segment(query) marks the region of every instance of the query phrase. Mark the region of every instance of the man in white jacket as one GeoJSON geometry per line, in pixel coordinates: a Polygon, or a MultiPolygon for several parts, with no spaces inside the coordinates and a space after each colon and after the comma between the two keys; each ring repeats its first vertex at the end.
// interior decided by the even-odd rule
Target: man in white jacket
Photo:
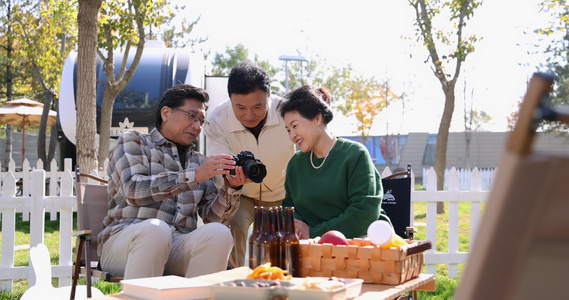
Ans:
{"type": "Polygon", "coordinates": [[[230,99],[220,104],[208,113],[207,121],[210,123],[203,129],[206,136],[206,152],[207,156],[219,154],[231,154],[236,155],[243,151],[249,151],[266,166],[267,175],[262,182],[258,184],[248,179],[242,190],[239,209],[231,219],[230,224],[235,243],[235,247],[232,252],[232,256],[237,266],[243,266],[248,239],[247,232],[254,219],[254,209],[255,205],[270,206],[280,206],[286,192],[284,188],[286,169],[289,160],[295,151],[294,145],[288,137],[284,122],[277,110],[281,98],[271,97],[270,90],[270,80],[267,72],[252,62],[247,61],[239,64],[231,70],[228,80],[228,93],[230,99]]]}

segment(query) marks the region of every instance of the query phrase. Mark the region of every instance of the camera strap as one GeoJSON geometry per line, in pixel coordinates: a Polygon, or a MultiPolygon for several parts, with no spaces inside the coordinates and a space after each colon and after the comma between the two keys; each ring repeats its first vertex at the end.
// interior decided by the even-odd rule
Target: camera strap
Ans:
{"type": "Polygon", "coordinates": [[[267,190],[271,192],[273,192],[273,190],[268,187],[264,182],[260,183],[259,184],[259,193],[258,206],[262,206],[262,186],[264,185],[267,190]]]}
{"type": "MultiPolygon", "coordinates": [[[[224,188],[226,203],[228,208],[224,211],[222,218],[222,224],[226,225],[231,231],[229,212],[231,203],[231,200],[229,196],[228,187],[228,182],[226,178],[224,176],[224,188]]],[[[236,268],[238,267],[232,255],[230,253],[229,257],[229,261],[228,259],[229,264],[232,268],[236,268]]]]}
{"type": "Polygon", "coordinates": [[[230,217],[229,216],[229,212],[231,205],[231,200],[229,196],[228,189],[228,181],[224,176],[224,188],[226,203],[227,207],[224,212],[222,216],[222,224],[226,225],[229,229],[230,228],[230,224],[229,221],[230,217]]]}

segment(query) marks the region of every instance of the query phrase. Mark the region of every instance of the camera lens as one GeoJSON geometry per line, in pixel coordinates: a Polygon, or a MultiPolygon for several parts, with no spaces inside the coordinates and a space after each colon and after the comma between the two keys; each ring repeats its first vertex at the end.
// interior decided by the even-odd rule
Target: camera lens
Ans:
{"type": "Polygon", "coordinates": [[[262,182],[262,181],[266,175],[266,169],[265,165],[261,163],[254,160],[249,159],[243,162],[243,169],[245,176],[252,180],[253,182],[258,183],[262,182]]]}
{"type": "Polygon", "coordinates": [[[260,173],[260,168],[258,166],[254,165],[249,168],[249,176],[258,176],[260,173]]]}

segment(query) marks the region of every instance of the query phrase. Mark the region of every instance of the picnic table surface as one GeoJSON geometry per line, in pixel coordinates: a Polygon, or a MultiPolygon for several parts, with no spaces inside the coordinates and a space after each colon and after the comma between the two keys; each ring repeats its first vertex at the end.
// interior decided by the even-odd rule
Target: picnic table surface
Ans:
{"type": "MultiPolygon", "coordinates": [[[[408,281],[398,285],[391,285],[364,283],[359,296],[353,299],[361,300],[370,299],[384,299],[388,300],[392,299],[396,299],[400,296],[412,291],[435,291],[435,279],[434,275],[421,273],[416,277],[408,281]]],[[[239,279],[244,279],[251,270],[247,267],[240,267],[234,269],[196,277],[194,279],[204,282],[208,282],[212,284],[239,279]]],[[[140,299],[129,296],[122,293],[107,295],[103,298],[99,298],[97,299],[116,300],[135,300],[140,299]]]]}

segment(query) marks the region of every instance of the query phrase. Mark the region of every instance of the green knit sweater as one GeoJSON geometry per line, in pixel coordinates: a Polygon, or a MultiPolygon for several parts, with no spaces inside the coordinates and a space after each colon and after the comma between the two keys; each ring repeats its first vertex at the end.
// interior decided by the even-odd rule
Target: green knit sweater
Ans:
{"type": "MultiPolygon", "coordinates": [[[[295,218],[307,223],[310,229],[310,238],[320,236],[330,230],[337,230],[341,232],[349,239],[367,234],[367,228],[374,221],[380,219],[381,205],[383,193],[380,175],[375,167],[367,150],[362,144],[345,139],[339,138],[322,167],[318,169],[313,168],[310,161],[311,153],[297,152],[288,163],[285,186],[286,194],[282,206],[295,206],[295,218]]],[[[324,158],[320,159],[313,156],[314,165],[319,166],[324,158]]],[[[383,212],[381,219],[389,220],[383,212]]]]}

